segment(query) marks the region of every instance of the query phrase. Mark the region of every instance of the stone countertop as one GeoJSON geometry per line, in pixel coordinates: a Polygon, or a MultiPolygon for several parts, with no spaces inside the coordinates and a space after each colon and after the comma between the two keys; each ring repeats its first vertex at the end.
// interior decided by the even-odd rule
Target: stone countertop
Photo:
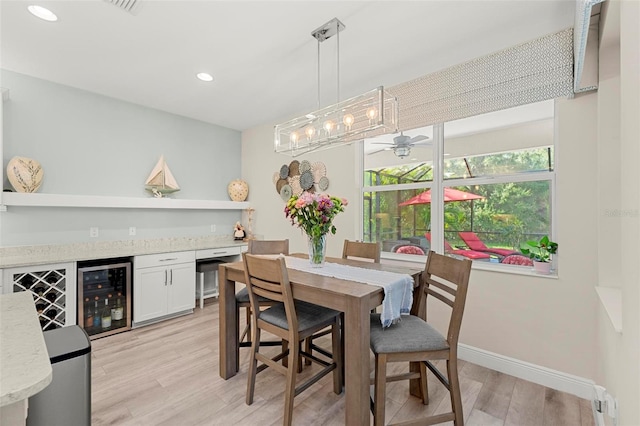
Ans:
{"type": "Polygon", "coordinates": [[[229,247],[246,246],[246,242],[233,240],[226,236],[221,237],[212,236],[210,237],[180,237],[153,239],[135,240],[106,241],[52,245],[17,246],[0,248],[0,268],[5,268],[34,265],[123,257],[141,255],[182,251],[210,249],[229,247]]]}
{"type": "Polygon", "coordinates": [[[42,330],[41,330],[32,296],[30,292],[19,292],[8,294],[0,295],[0,406],[5,406],[26,399],[44,389],[52,381],[52,369],[42,330]]]}

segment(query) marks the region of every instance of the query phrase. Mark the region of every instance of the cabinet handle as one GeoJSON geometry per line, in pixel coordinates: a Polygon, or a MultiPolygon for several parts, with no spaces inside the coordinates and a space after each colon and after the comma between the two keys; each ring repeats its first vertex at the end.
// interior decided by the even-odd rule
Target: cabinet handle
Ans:
{"type": "Polygon", "coordinates": [[[170,285],[172,285],[172,279],[173,273],[172,275],[172,270],[173,269],[169,270],[170,274],[170,285]]]}
{"type": "Polygon", "coordinates": [[[163,262],[170,261],[178,260],[178,258],[166,258],[164,259],[159,259],[159,262],[163,262]]]}
{"type": "Polygon", "coordinates": [[[167,270],[165,270],[165,280],[164,284],[166,287],[167,283],[167,280],[168,274],[167,270]]]}

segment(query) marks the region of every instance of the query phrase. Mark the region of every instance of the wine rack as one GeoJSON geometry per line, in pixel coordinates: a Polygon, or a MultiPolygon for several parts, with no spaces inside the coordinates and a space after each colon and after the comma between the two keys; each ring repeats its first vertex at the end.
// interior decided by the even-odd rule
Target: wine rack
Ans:
{"type": "Polygon", "coordinates": [[[13,292],[28,291],[32,293],[39,320],[43,330],[48,330],[69,325],[76,324],[75,289],[75,263],[54,265],[44,265],[21,268],[13,268],[4,270],[4,276],[3,287],[5,292],[13,292]]]}

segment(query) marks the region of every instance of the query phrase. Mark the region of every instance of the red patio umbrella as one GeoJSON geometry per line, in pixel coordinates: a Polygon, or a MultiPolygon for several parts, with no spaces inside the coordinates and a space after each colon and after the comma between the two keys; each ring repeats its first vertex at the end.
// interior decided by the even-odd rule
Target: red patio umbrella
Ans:
{"type": "MultiPolygon", "coordinates": [[[[444,202],[465,201],[473,200],[478,199],[484,199],[484,197],[479,195],[458,190],[446,187],[444,190],[444,202]]],[[[404,202],[400,203],[399,206],[404,206],[420,204],[424,204],[431,203],[431,191],[430,189],[413,197],[404,202]]]]}

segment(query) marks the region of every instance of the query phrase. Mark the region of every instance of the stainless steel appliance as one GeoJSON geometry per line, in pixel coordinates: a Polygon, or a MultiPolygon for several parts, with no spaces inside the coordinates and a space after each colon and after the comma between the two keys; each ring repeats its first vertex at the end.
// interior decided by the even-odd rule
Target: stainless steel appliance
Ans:
{"type": "Polygon", "coordinates": [[[131,258],[119,258],[117,259],[106,259],[95,261],[78,262],[77,278],[78,282],[78,325],[85,329],[91,339],[102,337],[129,330],[131,329],[132,308],[132,263],[131,258]]]}

